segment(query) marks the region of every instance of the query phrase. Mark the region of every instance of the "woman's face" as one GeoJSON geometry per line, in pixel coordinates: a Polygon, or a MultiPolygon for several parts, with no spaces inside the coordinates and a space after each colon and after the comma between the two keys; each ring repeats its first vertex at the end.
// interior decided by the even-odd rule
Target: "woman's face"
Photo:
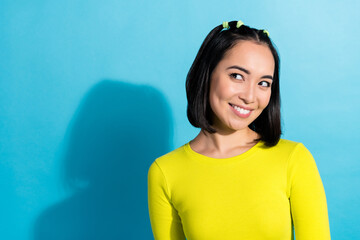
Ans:
{"type": "Polygon", "coordinates": [[[213,127],[218,130],[229,130],[234,131],[245,129],[258,117],[268,104],[271,96],[271,87],[275,65],[274,58],[268,46],[250,41],[241,41],[228,51],[212,72],[211,78],[209,98],[211,108],[214,114],[213,119],[213,127]]]}

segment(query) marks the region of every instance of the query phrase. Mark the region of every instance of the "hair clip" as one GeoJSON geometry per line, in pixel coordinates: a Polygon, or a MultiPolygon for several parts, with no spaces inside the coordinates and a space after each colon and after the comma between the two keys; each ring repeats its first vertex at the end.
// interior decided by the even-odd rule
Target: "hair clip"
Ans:
{"type": "Polygon", "coordinates": [[[263,31],[269,38],[269,32],[267,30],[263,30],[263,31]]]}
{"type": "Polygon", "coordinates": [[[223,25],[223,28],[229,29],[229,23],[227,22],[223,22],[222,27],[223,25]]]}
{"type": "Polygon", "coordinates": [[[240,20],[238,22],[237,20],[236,28],[239,28],[243,25],[245,24],[240,20]]]}

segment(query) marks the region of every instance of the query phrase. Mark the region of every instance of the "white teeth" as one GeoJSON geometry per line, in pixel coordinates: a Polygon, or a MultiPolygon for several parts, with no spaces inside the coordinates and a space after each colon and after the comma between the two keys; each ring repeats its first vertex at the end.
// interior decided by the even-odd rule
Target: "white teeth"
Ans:
{"type": "Polygon", "coordinates": [[[235,109],[242,114],[247,114],[251,111],[249,110],[247,110],[234,105],[232,105],[234,109],[235,109]]]}

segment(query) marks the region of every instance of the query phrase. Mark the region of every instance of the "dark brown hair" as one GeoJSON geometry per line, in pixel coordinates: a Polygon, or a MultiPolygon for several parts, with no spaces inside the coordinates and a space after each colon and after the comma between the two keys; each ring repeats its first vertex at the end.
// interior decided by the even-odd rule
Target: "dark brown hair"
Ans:
{"type": "Polygon", "coordinates": [[[212,72],[228,51],[240,41],[245,40],[267,45],[271,51],[274,58],[275,64],[273,80],[271,87],[271,97],[268,105],[259,116],[248,126],[262,137],[257,140],[263,140],[267,146],[275,146],[279,141],[281,133],[279,75],[279,67],[280,61],[279,56],[271,40],[265,31],[253,28],[243,25],[238,28],[236,26],[237,21],[229,22],[229,28],[225,29],[220,25],[214,28],[207,36],[202,44],[192,65],[187,75],[186,82],[186,90],[188,103],[187,110],[188,121],[195,127],[197,127],[214,134],[216,131],[212,126],[212,119],[213,113],[210,106],[209,99],[210,80],[212,72]]]}

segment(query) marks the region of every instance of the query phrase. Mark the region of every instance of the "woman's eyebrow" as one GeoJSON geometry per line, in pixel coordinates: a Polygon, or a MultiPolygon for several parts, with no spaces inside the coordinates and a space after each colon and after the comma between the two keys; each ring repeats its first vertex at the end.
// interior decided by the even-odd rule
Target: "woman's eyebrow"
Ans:
{"type": "MultiPolygon", "coordinates": [[[[242,67],[235,65],[229,67],[225,70],[232,69],[237,69],[244,72],[249,75],[250,73],[250,71],[242,67]]],[[[260,78],[265,78],[273,80],[273,77],[270,75],[265,75],[260,78]]]]}

